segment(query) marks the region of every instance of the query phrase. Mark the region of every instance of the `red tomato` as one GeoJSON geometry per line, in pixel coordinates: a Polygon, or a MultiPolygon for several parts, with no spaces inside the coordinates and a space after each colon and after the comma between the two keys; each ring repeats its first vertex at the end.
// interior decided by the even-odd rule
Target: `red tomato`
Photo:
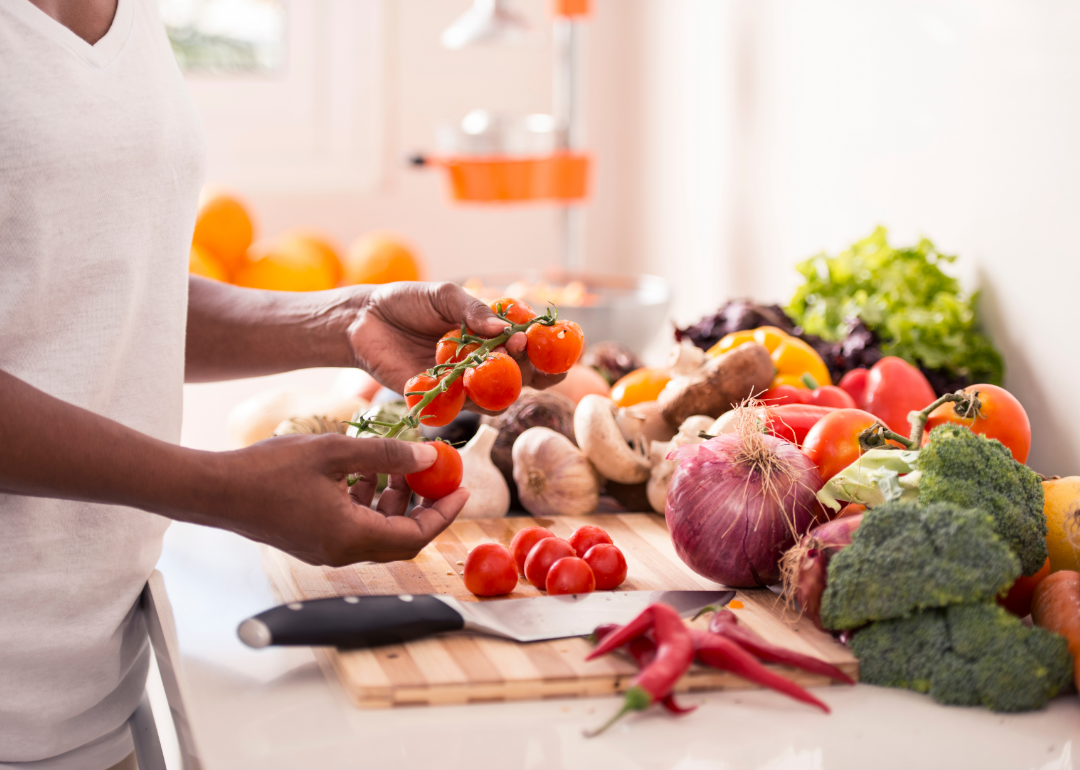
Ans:
{"type": "Polygon", "coordinates": [[[510,322],[514,324],[523,324],[531,320],[536,314],[530,306],[519,300],[507,297],[503,297],[490,303],[490,308],[497,314],[503,315],[510,322]]]}
{"type": "Polygon", "coordinates": [[[535,324],[526,331],[527,343],[527,354],[534,367],[541,372],[556,374],[567,372],[579,358],[584,346],[584,338],[580,325],[569,321],[560,321],[550,326],[535,324]]]}
{"type": "Polygon", "coordinates": [[[822,480],[826,482],[858,459],[861,454],[858,436],[863,430],[879,420],[873,414],[857,409],[838,409],[819,420],[807,433],[803,446],[804,453],[818,467],[822,480]]]}
{"type": "MultiPolygon", "coordinates": [[[[437,427],[447,425],[459,414],[464,404],[465,391],[461,376],[447,387],[445,392],[438,395],[419,413],[423,425],[437,427]]],[[[406,394],[432,390],[448,375],[436,378],[424,372],[415,376],[407,382],[404,389],[406,402],[409,409],[422,400],[423,395],[408,395],[406,394]]]]}
{"type": "Polygon", "coordinates": [[[838,384],[839,387],[847,392],[853,399],[857,408],[865,409],[865,397],[869,370],[863,367],[859,367],[845,373],[838,384]]]}
{"type": "Polygon", "coordinates": [[[505,547],[496,543],[485,543],[475,547],[467,556],[464,567],[464,582],[467,589],[476,596],[496,596],[510,594],[518,584],[518,575],[513,557],[505,547]]]}
{"type": "Polygon", "coordinates": [[[483,362],[474,368],[467,369],[463,378],[466,393],[478,407],[492,411],[504,410],[516,401],[521,391],[522,383],[520,368],[512,358],[504,353],[496,351],[488,354],[483,362]]]}
{"type": "Polygon", "coordinates": [[[554,562],[547,573],[545,585],[547,592],[552,595],[581,594],[595,591],[596,583],[594,575],[590,567],[583,559],[576,557],[566,557],[554,562]]]}
{"type": "Polygon", "coordinates": [[[577,555],[572,547],[566,540],[554,537],[539,540],[534,546],[526,559],[524,568],[526,577],[529,583],[538,588],[545,589],[548,572],[552,565],[560,559],[577,555]]]}
{"type": "MultiPolygon", "coordinates": [[[[464,345],[459,352],[458,347],[462,344],[453,340],[461,338],[461,332],[460,328],[447,332],[436,345],[436,364],[451,363],[457,363],[463,360],[479,347],[480,343],[469,343],[464,345]]],[[[467,329],[466,334],[474,334],[471,330],[467,329]]]]}
{"type": "Polygon", "coordinates": [[[579,557],[584,557],[585,553],[592,547],[601,543],[611,544],[613,542],[609,535],[601,528],[593,525],[585,525],[574,531],[568,539],[568,542],[574,547],[576,552],[579,557]]]}
{"type": "Polygon", "coordinates": [[[838,386],[821,386],[813,390],[807,390],[803,404],[840,408],[855,408],[856,404],[850,395],[838,386]]]}
{"type": "Polygon", "coordinates": [[[622,584],[627,574],[627,563],[621,550],[612,544],[601,543],[590,548],[583,558],[592,570],[595,577],[597,590],[611,590],[622,584]]]}
{"type": "Polygon", "coordinates": [[[1005,597],[997,598],[998,604],[1017,617],[1024,618],[1031,613],[1032,598],[1036,587],[1051,571],[1049,559],[1048,558],[1041,569],[1032,576],[1019,576],[1005,597]]]}
{"type": "Polygon", "coordinates": [[[898,357],[889,356],[883,358],[872,367],[867,377],[865,400],[865,411],[877,416],[891,431],[909,437],[911,430],[907,415],[912,411],[920,411],[937,399],[932,387],[920,370],[898,357]]]}
{"type": "Polygon", "coordinates": [[[463,476],[463,467],[460,455],[456,449],[446,442],[436,441],[430,443],[438,452],[436,460],[428,469],[404,476],[405,480],[412,490],[423,498],[434,500],[444,497],[460,487],[463,476]]]}
{"type": "Polygon", "coordinates": [[[969,428],[974,432],[999,441],[1010,449],[1015,460],[1024,464],[1030,451],[1031,439],[1030,423],[1024,408],[1014,396],[1002,388],[989,384],[978,384],[964,388],[966,392],[978,391],[981,404],[980,416],[964,417],[957,414],[952,403],[943,404],[932,412],[927,422],[923,440],[924,445],[929,439],[928,434],[935,426],[948,422],[959,424],[969,428]]]}
{"type": "Polygon", "coordinates": [[[516,562],[519,573],[524,574],[524,567],[526,559],[533,546],[542,539],[554,537],[554,534],[544,527],[534,526],[519,530],[514,536],[510,545],[510,550],[516,562]]]}
{"type": "Polygon", "coordinates": [[[808,389],[800,388],[786,384],[782,384],[773,387],[768,390],[762,395],[761,400],[770,406],[776,406],[786,404],[800,404],[805,403],[805,395],[809,393],[808,389]]]}

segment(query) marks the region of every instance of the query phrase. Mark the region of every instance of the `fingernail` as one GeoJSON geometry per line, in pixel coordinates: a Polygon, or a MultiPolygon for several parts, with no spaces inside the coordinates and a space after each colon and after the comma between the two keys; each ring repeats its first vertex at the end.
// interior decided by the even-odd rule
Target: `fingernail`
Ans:
{"type": "Polygon", "coordinates": [[[434,446],[424,443],[412,444],[414,457],[417,462],[428,466],[436,461],[438,454],[434,446]]]}

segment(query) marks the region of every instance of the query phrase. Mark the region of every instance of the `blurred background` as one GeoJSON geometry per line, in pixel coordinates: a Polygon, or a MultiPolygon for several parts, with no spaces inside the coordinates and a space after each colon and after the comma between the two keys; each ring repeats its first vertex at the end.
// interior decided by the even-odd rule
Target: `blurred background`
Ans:
{"type": "Polygon", "coordinates": [[[237,195],[253,221],[254,259],[264,256],[278,236],[298,228],[329,241],[343,266],[343,276],[298,278],[287,269],[228,279],[275,288],[318,288],[321,281],[408,276],[410,260],[422,277],[447,281],[567,267],[592,273],[662,277],[659,320],[633,332],[639,353],[663,358],[675,324],[686,326],[736,297],[786,305],[802,278],[793,265],[821,251],[835,254],[884,224],[894,245],[914,245],[922,235],[959,260],[945,268],[979,296],[980,322],[1005,359],[1005,385],[1022,400],[1033,421],[1032,466],[1045,473],[1066,473],[1080,462],[1080,421],[1069,402],[1080,371],[1075,345],[1073,299],[1080,272],[1075,254],[1080,122],[1078,103],[1080,6],[1056,0],[877,0],[592,0],[586,16],[574,16],[573,2],[460,0],[162,0],[162,14],[206,128],[210,152],[209,181],[237,195]],[[456,199],[468,159],[569,154],[587,161],[584,189],[568,192],[561,177],[523,192],[529,200],[497,200],[506,190],[471,191],[485,201],[456,199]],[[398,244],[411,255],[402,263],[384,255],[398,244]]]}

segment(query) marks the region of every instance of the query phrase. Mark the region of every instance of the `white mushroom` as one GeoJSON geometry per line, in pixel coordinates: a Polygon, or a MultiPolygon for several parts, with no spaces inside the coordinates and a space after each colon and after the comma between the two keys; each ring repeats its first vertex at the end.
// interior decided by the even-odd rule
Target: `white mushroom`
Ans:
{"type": "Polygon", "coordinates": [[[705,363],[705,351],[685,339],[671,348],[666,366],[671,372],[672,377],[683,376],[693,373],[705,363]]]}
{"type": "Polygon", "coordinates": [[[645,481],[649,476],[651,466],[641,434],[644,418],[628,409],[620,410],[615,403],[608,398],[597,395],[587,395],[578,404],[574,417],[574,430],[577,443],[586,457],[604,478],[623,484],[637,484],[645,481]]]}
{"type": "Polygon", "coordinates": [[[646,490],[650,504],[657,513],[664,513],[667,494],[671,479],[679,463],[665,458],[670,452],[680,446],[700,443],[704,441],[700,433],[709,429],[714,422],[713,418],[702,415],[694,415],[684,421],[677,434],[671,441],[665,442],[652,441],[650,448],[650,454],[653,464],[646,490]]]}

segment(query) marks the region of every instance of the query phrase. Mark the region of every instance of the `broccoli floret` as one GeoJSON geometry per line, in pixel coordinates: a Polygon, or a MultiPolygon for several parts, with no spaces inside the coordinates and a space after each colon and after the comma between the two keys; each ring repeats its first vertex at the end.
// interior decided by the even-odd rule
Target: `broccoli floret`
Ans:
{"type": "Polygon", "coordinates": [[[828,566],[827,583],[821,603],[821,621],[826,628],[839,630],[856,628],[870,621],[907,616],[919,609],[991,600],[1012,585],[1020,570],[1017,558],[994,530],[994,523],[988,513],[941,503],[923,508],[911,502],[893,502],[867,511],[849,546],[833,556],[828,566]]]}
{"type": "Polygon", "coordinates": [[[949,503],[958,507],[983,509],[993,517],[997,532],[1020,559],[1022,574],[1033,575],[1042,567],[1047,557],[1043,488],[1036,473],[1014,460],[1009,450],[998,441],[975,434],[966,427],[946,423],[931,431],[929,443],[920,452],[918,466],[921,476],[919,483],[919,503],[923,505],[934,503],[949,503]]]}
{"type": "Polygon", "coordinates": [[[855,634],[851,643],[852,652],[860,661],[861,682],[928,692],[936,701],[951,705],[981,705],[995,711],[1026,711],[1040,708],[1072,679],[1072,662],[1065,639],[1042,628],[1024,626],[1020,620],[994,604],[982,602],[921,611],[910,617],[875,622],[855,634]]]}

